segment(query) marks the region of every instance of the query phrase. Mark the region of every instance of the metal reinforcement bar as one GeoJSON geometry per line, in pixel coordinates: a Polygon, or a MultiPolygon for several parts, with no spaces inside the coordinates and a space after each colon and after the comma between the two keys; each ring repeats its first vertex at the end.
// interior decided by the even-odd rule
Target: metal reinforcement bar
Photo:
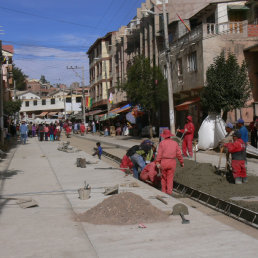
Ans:
{"type": "MultiPolygon", "coordinates": [[[[174,181],[174,191],[194,200],[206,206],[222,213],[237,220],[258,229],[258,213],[255,212],[227,201],[222,200],[216,197],[203,192],[197,190],[174,181]]],[[[103,152],[103,156],[112,160],[119,164],[120,164],[122,159],[104,151],[103,152]]]]}

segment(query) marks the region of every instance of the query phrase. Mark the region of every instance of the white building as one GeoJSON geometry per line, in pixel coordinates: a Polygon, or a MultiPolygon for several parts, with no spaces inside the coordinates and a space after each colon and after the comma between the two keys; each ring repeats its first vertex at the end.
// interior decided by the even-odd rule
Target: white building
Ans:
{"type": "Polygon", "coordinates": [[[75,114],[82,110],[81,105],[82,95],[68,95],[68,92],[63,91],[59,91],[49,96],[40,98],[39,96],[31,92],[27,91],[17,95],[17,98],[22,101],[20,112],[20,117],[23,119],[27,119],[29,118],[34,119],[38,117],[43,118],[60,117],[64,117],[65,113],[68,114],[75,113],[75,114]]]}

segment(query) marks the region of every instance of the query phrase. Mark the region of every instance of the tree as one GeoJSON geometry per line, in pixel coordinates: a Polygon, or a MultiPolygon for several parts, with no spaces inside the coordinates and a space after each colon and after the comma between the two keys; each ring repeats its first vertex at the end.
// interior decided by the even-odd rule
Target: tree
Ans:
{"type": "Polygon", "coordinates": [[[208,68],[206,74],[206,86],[203,91],[201,95],[201,99],[204,110],[205,109],[209,112],[219,113],[223,110],[223,119],[226,120],[227,118],[227,113],[232,110],[244,107],[247,101],[250,97],[251,92],[251,88],[248,77],[247,65],[243,62],[240,67],[234,54],[230,53],[226,59],[225,55],[223,51],[220,55],[215,58],[213,63],[208,68]]]}
{"type": "Polygon", "coordinates": [[[44,75],[41,75],[40,80],[40,81],[42,84],[46,84],[49,83],[46,79],[44,75]]]}
{"type": "Polygon", "coordinates": [[[150,60],[142,56],[134,57],[132,64],[128,70],[127,77],[127,81],[121,86],[123,91],[125,91],[129,100],[134,104],[139,104],[148,112],[149,122],[151,126],[153,121],[154,116],[150,115],[155,113],[159,108],[160,103],[167,100],[167,84],[159,68],[155,66],[153,68],[151,65],[150,60]]]}
{"type": "Polygon", "coordinates": [[[4,113],[9,116],[11,116],[20,111],[21,105],[22,104],[21,100],[18,100],[14,101],[10,100],[5,102],[4,103],[4,113]]]}
{"type": "Polygon", "coordinates": [[[21,69],[15,66],[15,64],[13,64],[13,77],[16,82],[16,89],[22,91],[22,90],[26,90],[26,83],[27,75],[24,74],[21,69]]]}

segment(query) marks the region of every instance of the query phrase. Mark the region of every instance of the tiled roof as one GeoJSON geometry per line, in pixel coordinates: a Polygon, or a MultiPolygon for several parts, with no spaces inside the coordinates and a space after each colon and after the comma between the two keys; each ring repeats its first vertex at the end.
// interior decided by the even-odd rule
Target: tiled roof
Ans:
{"type": "Polygon", "coordinates": [[[14,49],[12,45],[2,45],[2,49],[5,51],[9,52],[13,54],[14,53],[14,49]]]}

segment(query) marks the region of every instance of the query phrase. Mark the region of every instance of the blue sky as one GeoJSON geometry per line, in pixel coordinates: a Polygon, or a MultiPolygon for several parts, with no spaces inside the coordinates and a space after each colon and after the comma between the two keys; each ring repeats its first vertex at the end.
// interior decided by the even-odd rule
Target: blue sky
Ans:
{"type": "Polygon", "coordinates": [[[2,1],[0,2],[0,24],[4,33],[0,37],[4,45],[13,45],[15,50],[14,63],[30,78],[39,79],[41,75],[45,75],[46,79],[52,83],[65,83],[69,86],[73,81],[81,81],[81,78],[71,70],[67,70],[65,66],[85,66],[85,71],[86,83],[88,83],[88,59],[86,53],[89,47],[98,37],[102,37],[108,32],[117,30],[123,25],[127,25],[132,18],[136,15],[136,10],[144,0],[75,0],[71,1],[65,0],[14,0],[2,1]]]}

